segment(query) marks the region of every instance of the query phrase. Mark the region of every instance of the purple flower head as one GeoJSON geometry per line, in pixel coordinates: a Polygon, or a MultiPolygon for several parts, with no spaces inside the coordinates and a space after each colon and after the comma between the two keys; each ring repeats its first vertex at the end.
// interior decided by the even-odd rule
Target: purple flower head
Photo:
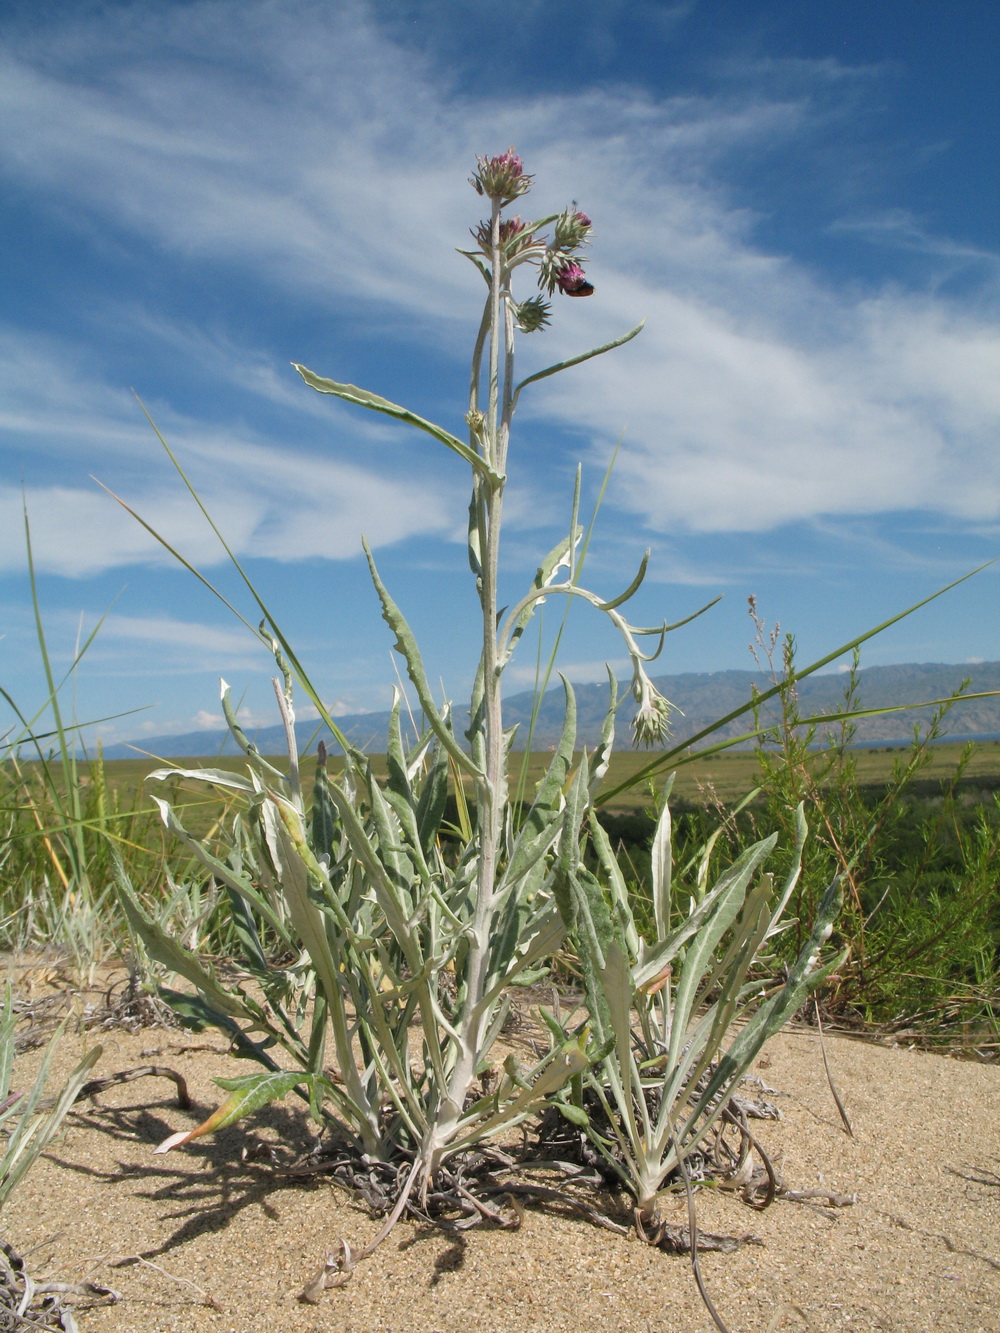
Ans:
{"type": "Polygon", "coordinates": [[[489,160],[490,166],[495,170],[507,170],[515,179],[523,174],[523,163],[521,158],[517,155],[513,145],[505,153],[489,160]]]}
{"type": "Polygon", "coordinates": [[[577,223],[582,227],[588,229],[592,228],[592,222],[589,216],[582,212],[577,212],[575,216],[577,223]]]}
{"type": "Polygon", "coordinates": [[[506,203],[527,192],[533,177],[524,173],[522,161],[512,145],[505,153],[491,158],[477,157],[477,170],[470,182],[479,194],[506,203]]]}
{"type": "Polygon", "coordinates": [[[567,295],[577,297],[588,296],[593,293],[595,287],[587,281],[584,271],[580,265],[571,261],[560,270],[555,282],[561,291],[567,295]]]}

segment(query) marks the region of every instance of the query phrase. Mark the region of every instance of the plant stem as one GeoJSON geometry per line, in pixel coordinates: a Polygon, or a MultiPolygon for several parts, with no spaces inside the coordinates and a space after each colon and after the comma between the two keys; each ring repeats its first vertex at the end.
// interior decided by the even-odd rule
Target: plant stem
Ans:
{"type": "MultiPolygon", "coordinates": [[[[484,1003],[489,972],[490,928],[493,913],[498,851],[502,837],[507,799],[506,763],[497,632],[497,587],[504,472],[512,406],[513,360],[513,320],[503,311],[506,280],[500,245],[500,201],[493,200],[491,220],[492,265],[489,304],[489,398],[483,442],[489,464],[501,479],[473,477],[473,499],[481,560],[479,587],[482,621],[482,710],[472,723],[484,732],[483,765],[476,782],[478,861],[475,899],[464,978],[466,1023],[441,1109],[424,1149],[426,1179],[432,1177],[449,1142],[453,1138],[479,1060],[492,1006],[484,1003]],[[501,339],[504,352],[503,398],[501,403],[500,377],[501,339]]],[[[481,336],[474,352],[472,399],[476,403],[481,336]]]]}

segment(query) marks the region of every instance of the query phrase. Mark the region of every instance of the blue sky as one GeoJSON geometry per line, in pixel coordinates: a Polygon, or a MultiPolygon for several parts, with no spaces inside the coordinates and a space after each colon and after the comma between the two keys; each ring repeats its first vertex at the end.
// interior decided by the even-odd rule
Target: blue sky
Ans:
{"type": "MultiPolygon", "coordinates": [[[[0,15],[0,267],[0,682],[29,713],[44,699],[27,577],[21,504],[24,486],[49,647],[59,670],[71,663],[77,638],[107,617],[77,676],[76,711],[83,718],[150,706],[101,729],[107,741],[215,725],[220,673],[243,699],[246,719],[271,722],[270,663],[256,642],[91,479],[114,489],[250,613],[215,541],[156,441],[132,392],[140,396],[337,712],[384,707],[394,678],[389,641],[359,551],[366,533],[385,579],[420,635],[430,676],[460,699],[475,664],[475,605],[464,553],[466,480],[461,463],[426,437],[308,391],[289,362],[374,389],[461,434],[470,347],[481,309],[482,280],[456,252],[483,211],[467,180],[477,155],[516,145],[536,181],[528,214],[552,213],[574,199],[594,220],[589,301],[557,300],[554,327],[519,344],[526,372],[649,322],[639,339],[613,355],[535,386],[516,419],[505,542],[511,596],[566,525],[575,463],[583,462],[585,503],[593,503],[616,440],[623,440],[587,563],[590,583],[608,596],[627,584],[646,545],[654,552],[635,618],[677,620],[720,593],[722,605],[667,641],[663,672],[749,667],[746,596],[798,638],[803,661],[820,655],[1000,552],[1000,293],[997,232],[1000,8],[990,1],[590,0],[312,3],[281,0],[44,4],[8,0],[0,15]]],[[[1000,658],[997,569],[987,571],[869,645],[865,663],[1000,658]]],[[[582,611],[570,620],[561,660],[570,677],[592,681],[623,654],[605,625],[582,611]]],[[[510,689],[531,684],[532,651],[509,675],[510,689]]]]}

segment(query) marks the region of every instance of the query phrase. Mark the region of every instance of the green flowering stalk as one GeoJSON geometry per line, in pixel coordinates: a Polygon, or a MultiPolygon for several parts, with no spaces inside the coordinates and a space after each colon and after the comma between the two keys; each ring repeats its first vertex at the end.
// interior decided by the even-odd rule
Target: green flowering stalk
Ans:
{"type": "MultiPolygon", "coordinates": [[[[491,216],[473,232],[479,252],[465,251],[487,282],[488,292],[472,362],[468,413],[469,443],[482,465],[473,468],[468,550],[482,611],[482,654],[471,707],[470,746],[474,764],[477,820],[475,904],[467,931],[469,945],[461,978],[468,1011],[456,1043],[443,1100],[423,1147],[426,1174],[432,1177],[462,1132],[465,1109],[476,1071],[488,1051],[493,1005],[487,1002],[498,911],[515,888],[517,901],[529,884],[510,875],[512,834],[507,765],[509,740],[503,727],[501,678],[516,644],[541,599],[555,591],[581,595],[603,607],[597,598],[577,587],[572,576],[578,536],[575,529],[540,569],[535,587],[498,628],[497,586],[503,501],[513,415],[523,386],[515,378],[515,332],[536,332],[550,322],[551,310],[539,296],[518,302],[513,291],[514,275],[524,265],[537,267],[539,285],[551,295],[555,289],[580,296],[588,288],[577,255],[591,232],[591,220],[575,207],[535,222],[503,216],[504,207],[528,193],[532,180],[513,148],[497,158],[480,158],[472,186],[491,201],[491,216]],[[554,574],[568,563],[571,579],[557,586],[554,574]],[[551,239],[542,230],[554,223],[551,239]]],[[[609,346],[618,346],[639,332],[638,328],[609,346]]],[[[564,367],[558,364],[542,374],[553,374],[564,367]]],[[[604,352],[605,346],[574,360],[604,352]]]]}
{"type": "MultiPolygon", "coordinates": [[[[443,445],[470,469],[468,558],[479,598],[479,661],[462,745],[450,709],[434,699],[415,636],[364,544],[373,584],[419,703],[424,731],[404,745],[398,693],[391,713],[385,781],[341,733],[255,588],[240,570],[264,617],[259,633],[279,666],[274,688],[288,746],[287,774],[260,755],[238,726],[225,684],[221,698],[231,732],[247,758],[247,775],[218,770],[161,770],[151,775],[163,821],[229,894],[243,980],[229,981],[159,927],[120,868],[119,889],[130,922],[150,954],[196,992],[168,996],[189,1021],[215,1024],[262,1072],[221,1082],[231,1095],[204,1125],[169,1136],[161,1151],[190,1141],[294,1090],[362,1172],[367,1193],[382,1187],[387,1225],[361,1254],[369,1253],[417,1194],[421,1214],[444,1205],[498,1219],[495,1206],[474,1199],[459,1164],[469,1148],[507,1133],[555,1101],[567,1119],[587,1127],[650,1219],[668,1172],[717,1114],[714,1095],[731,1087],[743,1048],[717,1076],[710,1071],[729,1021],[746,996],[747,977],[791,890],[772,901],[770,881],[749,885],[770,844],[731,872],[677,924],[669,899],[669,823],[660,822],[656,939],[642,940],[628,907],[624,878],[595,817],[594,800],[609,764],[620,700],[613,676],[602,738],[593,755],[576,756],[576,707],[567,681],[563,734],[530,804],[512,803],[507,785],[511,735],[504,727],[501,681],[537,608],[553,595],[581,600],[607,617],[620,634],[631,664],[635,742],[655,746],[667,736],[670,708],[646,671],[676,625],[636,626],[621,611],[644,581],[648,551],[628,588],[607,600],[580,584],[579,473],[568,532],[542,562],[522,599],[505,611],[498,604],[502,520],[514,413],[527,386],[630,342],[643,327],[519,380],[515,372],[516,339],[549,326],[554,295],[591,296],[583,254],[593,223],[576,205],[534,221],[503,212],[530,192],[533,181],[514,149],[478,160],[471,183],[491,213],[472,232],[476,248],[462,251],[486,281],[487,293],[472,355],[464,438],[377,394],[295,367],[310,388],[398,420],[443,445]],[[529,1068],[508,1057],[499,1073],[489,1062],[516,988],[538,980],[568,936],[582,963],[590,1012],[588,1022],[567,1031],[553,1018],[551,1044],[529,1068]],[[330,774],[321,748],[311,804],[305,796],[295,741],[293,681],[305,692],[344,751],[343,772],[330,774]],[[169,796],[173,786],[193,783],[224,793],[231,803],[228,841],[221,851],[189,833],[169,796]],[[684,1032],[718,980],[724,997],[708,1040],[694,1045],[684,1032]],[[583,1086],[615,1122],[611,1139],[590,1124],[583,1086]],[[458,803],[458,829],[443,825],[449,789],[458,803]],[[682,990],[664,986],[661,972],[678,964],[682,990]],[[534,277],[537,294],[515,295],[523,270],[534,277]],[[583,856],[588,839],[597,851],[598,879],[583,856]],[[694,1084],[705,1076],[714,1092],[706,1104],[694,1084]],[[640,1013],[642,1034],[634,1043],[629,1013],[640,1013]],[[738,916],[742,934],[726,944],[726,933],[738,916]],[[640,1113],[634,1103],[640,1089],[651,1101],[640,1113]],[[648,1072],[665,1055],[666,1074],[648,1072]]],[[[309,1300],[350,1271],[347,1243],[302,1294],[309,1300]]],[[[755,1032],[770,1031],[801,992],[790,985],[755,1032]]],[[[803,961],[803,986],[816,969],[813,955],[803,961]]]]}
{"type": "Polygon", "coordinates": [[[497,594],[502,518],[512,417],[525,386],[629,341],[641,328],[518,382],[515,375],[515,338],[548,325],[552,309],[541,294],[518,299],[512,288],[524,266],[544,292],[580,295],[590,290],[579,259],[592,225],[575,206],[534,222],[503,211],[528,193],[533,182],[513,148],[498,157],[480,158],[471,184],[490,204],[490,215],[472,233],[477,249],[464,252],[486,281],[487,293],[472,358],[465,438],[369,391],[295,367],[309,387],[409,424],[451,450],[471,471],[468,554],[480,602],[480,657],[464,746],[456,735],[451,715],[432,695],[416,639],[365,546],[374,585],[420,705],[427,730],[409,750],[403,743],[397,697],[388,744],[389,783],[376,781],[369,760],[343,738],[267,608],[260,632],[282,671],[274,686],[289,748],[287,777],[257,753],[234,720],[226,686],[221,697],[234,738],[246,755],[249,773],[163,769],[151,775],[163,821],[229,893],[248,971],[265,997],[221,981],[210,967],[156,927],[122,870],[119,888],[131,922],[154,958],[192,984],[199,998],[171,997],[190,1019],[214,1022],[265,1072],[226,1084],[230,1098],[203,1127],[169,1137],[165,1149],[199,1136],[294,1088],[358,1155],[391,1167],[401,1150],[412,1163],[403,1195],[439,1186],[449,1158],[527,1118],[589,1063],[585,1032],[561,1039],[530,1068],[508,1071],[487,1088],[479,1082],[516,986],[541,975],[567,930],[554,887],[553,850],[566,833],[564,788],[574,759],[575,709],[569,685],[564,736],[531,805],[515,819],[508,793],[508,736],[503,725],[501,677],[538,604],[555,593],[582,598],[610,616],[626,638],[641,710],[651,694],[636,636],[667,632],[631,627],[618,609],[638,587],[646,565],[623,595],[608,602],[577,584],[577,495],[570,534],[545,558],[526,597],[501,619],[497,594]],[[320,764],[310,811],[303,789],[294,734],[293,679],[297,679],[345,751],[344,774],[334,777],[320,764]],[[170,796],[171,787],[195,782],[227,795],[233,812],[228,853],[222,855],[186,830],[170,796]],[[440,832],[449,782],[470,784],[475,800],[463,820],[463,844],[445,855],[440,832]],[[305,965],[290,972],[269,963],[266,935],[305,965]],[[421,1063],[414,1068],[408,1048],[414,1023],[421,1033],[421,1063]],[[289,1070],[271,1055],[278,1047],[298,1068],[289,1070]],[[334,1080],[323,1061],[332,1057],[339,1072],[334,1080]]]}

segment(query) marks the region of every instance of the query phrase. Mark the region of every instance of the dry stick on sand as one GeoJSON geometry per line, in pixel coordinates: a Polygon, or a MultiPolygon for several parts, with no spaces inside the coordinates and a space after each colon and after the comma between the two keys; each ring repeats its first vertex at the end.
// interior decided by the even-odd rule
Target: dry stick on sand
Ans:
{"type": "Polygon", "coordinates": [[[166,1078],[172,1081],[177,1089],[177,1104],[180,1109],[190,1109],[192,1105],[185,1080],[182,1075],[166,1067],[151,1065],[145,1065],[87,1082],[80,1090],[75,1100],[78,1102],[87,1098],[92,1098],[114,1086],[150,1076],[166,1078]]]}
{"type": "Polygon", "coordinates": [[[110,1264],[111,1268],[120,1268],[131,1265],[142,1265],[157,1272],[166,1278],[178,1284],[192,1288],[201,1298],[201,1303],[219,1313],[223,1312],[223,1307],[207,1292],[189,1279],[172,1273],[162,1267],[138,1255],[128,1255],[115,1260],[110,1264]]]}

